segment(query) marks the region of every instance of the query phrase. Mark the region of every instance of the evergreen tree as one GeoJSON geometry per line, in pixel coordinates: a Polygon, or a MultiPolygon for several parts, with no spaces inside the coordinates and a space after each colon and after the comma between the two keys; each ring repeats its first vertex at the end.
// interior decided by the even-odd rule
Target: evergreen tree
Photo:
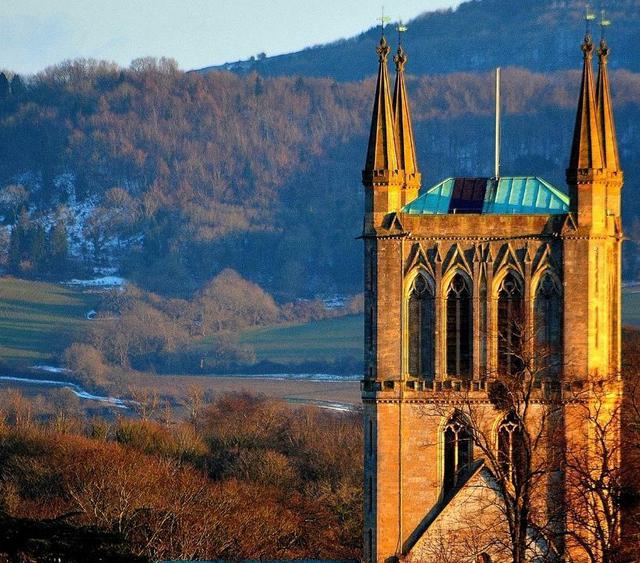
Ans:
{"type": "Polygon", "coordinates": [[[8,268],[11,273],[16,273],[18,272],[21,259],[22,230],[18,224],[16,224],[11,231],[9,248],[8,253],[8,268]]]}
{"type": "Polygon", "coordinates": [[[254,87],[254,93],[256,97],[264,94],[264,82],[261,76],[260,75],[256,75],[254,87]]]}
{"type": "Polygon", "coordinates": [[[5,100],[9,97],[10,91],[10,85],[6,75],[2,72],[0,75],[0,100],[5,100]]]}
{"type": "Polygon", "coordinates": [[[30,258],[35,272],[40,272],[43,268],[46,257],[46,234],[44,229],[41,225],[37,224],[30,229],[30,258]]]}
{"type": "Polygon", "coordinates": [[[14,74],[10,83],[11,95],[15,97],[19,97],[23,95],[26,91],[25,86],[21,78],[18,74],[14,74]]]}
{"type": "Polygon", "coordinates": [[[67,230],[63,221],[58,220],[52,228],[49,234],[48,246],[49,248],[48,257],[50,273],[55,275],[62,276],[66,274],[68,267],[68,247],[67,230]]]}

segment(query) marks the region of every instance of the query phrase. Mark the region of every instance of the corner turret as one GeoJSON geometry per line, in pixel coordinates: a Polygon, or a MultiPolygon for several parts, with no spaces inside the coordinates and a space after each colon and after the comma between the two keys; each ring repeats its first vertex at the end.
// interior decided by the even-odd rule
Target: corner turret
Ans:
{"type": "Polygon", "coordinates": [[[566,173],[570,192],[572,212],[577,214],[578,226],[591,230],[602,230],[605,225],[606,209],[604,177],[604,160],[601,142],[592,66],[593,46],[591,35],[587,33],[581,47],[583,54],[583,70],[569,166],[566,173]]]}
{"type": "Polygon", "coordinates": [[[404,173],[402,196],[403,205],[417,199],[421,184],[421,175],[418,169],[409,102],[405,84],[404,69],[408,58],[402,46],[399,45],[394,61],[396,68],[396,76],[393,99],[394,125],[397,148],[399,169],[404,173]]]}
{"type": "Polygon", "coordinates": [[[388,213],[399,210],[402,205],[400,194],[403,181],[399,168],[394,122],[393,108],[390,93],[387,60],[390,49],[383,34],[376,50],[379,58],[379,67],[366,161],[362,176],[363,183],[365,187],[365,198],[366,228],[379,225],[383,217],[388,213]]]}

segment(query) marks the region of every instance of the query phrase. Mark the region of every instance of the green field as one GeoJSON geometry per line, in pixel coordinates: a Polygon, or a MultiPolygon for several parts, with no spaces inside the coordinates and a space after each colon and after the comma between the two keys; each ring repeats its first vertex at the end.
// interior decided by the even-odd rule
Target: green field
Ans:
{"type": "Polygon", "coordinates": [[[640,328],[640,293],[634,293],[623,291],[622,310],[623,324],[632,325],[640,328]]]}
{"type": "Polygon", "coordinates": [[[86,313],[97,305],[98,296],[56,284],[30,281],[6,277],[0,279],[0,360],[16,369],[24,368],[40,362],[58,363],[61,353],[90,323],[85,318],[86,313]]]}
{"type": "MultiPolygon", "coordinates": [[[[58,363],[63,350],[88,327],[90,322],[85,319],[86,313],[95,307],[99,299],[99,295],[55,284],[7,278],[0,278],[0,360],[17,369],[28,367],[36,363],[58,363]]],[[[299,364],[305,362],[331,362],[347,357],[362,358],[363,326],[362,314],[296,325],[283,325],[246,331],[242,336],[241,340],[255,349],[257,360],[286,364],[299,364]]],[[[640,327],[640,293],[624,292],[623,297],[623,323],[640,327]]]]}
{"type": "MultiPolygon", "coordinates": [[[[363,338],[363,315],[352,316],[326,320],[307,324],[282,327],[274,327],[249,331],[243,336],[243,341],[255,348],[258,360],[267,360],[280,363],[310,361],[324,361],[346,356],[361,357],[363,338]]],[[[640,327],[640,293],[623,292],[623,323],[640,327]]]]}
{"type": "Polygon", "coordinates": [[[254,347],[258,361],[265,360],[284,364],[291,363],[301,363],[307,361],[331,361],[344,357],[352,357],[360,359],[362,355],[363,329],[363,319],[361,315],[350,316],[324,320],[300,325],[282,326],[251,330],[246,332],[242,338],[242,342],[254,347]]]}

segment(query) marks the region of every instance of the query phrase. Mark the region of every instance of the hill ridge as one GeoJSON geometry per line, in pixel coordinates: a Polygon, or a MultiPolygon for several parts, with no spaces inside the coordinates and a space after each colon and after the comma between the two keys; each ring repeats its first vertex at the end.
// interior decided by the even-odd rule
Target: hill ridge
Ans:
{"type": "MultiPolygon", "coordinates": [[[[526,2],[509,0],[470,0],[453,9],[425,12],[408,22],[409,31],[403,40],[410,57],[410,72],[417,74],[439,74],[462,71],[484,71],[500,66],[517,66],[536,71],[549,71],[576,68],[579,62],[579,44],[584,32],[584,2],[577,0],[530,0],[526,2]]],[[[294,75],[333,78],[339,81],[361,80],[375,72],[374,48],[379,36],[379,28],[373,27],[353,37],[307,48],[296,52],[202,68],[195,72],[228,71],[242,73],[255,71],[264,76],[294,75]]],[[[607,18],[614,22],[608,33],[609,42],[616,55],[612,59],[611,67],[640,72],[640,0],[603,0],[600,4],[607,9],[607,18]]],[[[594,26],[594,36],[599,37],[599,30],[594,26]]]]}

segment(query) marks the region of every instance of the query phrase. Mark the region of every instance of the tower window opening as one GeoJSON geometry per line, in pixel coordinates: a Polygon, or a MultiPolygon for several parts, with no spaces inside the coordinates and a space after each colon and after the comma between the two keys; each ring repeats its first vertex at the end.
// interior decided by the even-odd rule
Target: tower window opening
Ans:
{"type": "Polygon", "coordinates": [[[471,432],[467,424],[458,417],[453,417],[444,429],[444,454],[443,491],[445,494],[452,490],[457,483],[460,477],[471,464],[473,453],[473,448],[471,432]]]}
{"type": "Polygon", "coordinates": [[[535,297],[534,306],[535,339],[536,347],[536,364],[542,375],[549,376],[557,376],[560,372],[562,360],[561,354],[562,346],[562,299],[560,289],[552,276],[547,273],[542,278],[538,286],[535,297]]]}
{"type": "Polygon", "coordinates": [[[500,425],[498,431],[498,460],[504,476],[515,485],[521,484],[525,476],[526,460],[524,444],[524,437],[521,423],[512,411],[503,421],[500,425]]]}
{"type": "Polygon", "coordinates": [[[498,293],[498,369],[500,374],[509,375],[515,375],[524,369],[524,332],[525,328],[522,283],[513,273],[509,272],[502,281],[498,293]]]}
{"type": "Polygon", "coordinates": [[[472,351],[472,311],[471,292],[468,284],[462,274],[456,274],[449,285],[446,302],[446,367],[448,376],[466,377],[470,374],[472,351]]]}
{"type": "Polygon", "coordinates": [[[432,378],[434,374],[435,340],[434,336],[435,328],[435,313],[433,283],[420,273],[415,277],[409,293],[408,306],[408,370],[410,375],[432,378]]]}
{"type": "Polygon", "coordinates": [[[488,311],[487,306],[487,281],[485,272],[481,272],[479,288],[479,324],[480,368],[481,377],[485,376],[487,369],[487,341],[488,337],[487,316],[488,311]]]}

